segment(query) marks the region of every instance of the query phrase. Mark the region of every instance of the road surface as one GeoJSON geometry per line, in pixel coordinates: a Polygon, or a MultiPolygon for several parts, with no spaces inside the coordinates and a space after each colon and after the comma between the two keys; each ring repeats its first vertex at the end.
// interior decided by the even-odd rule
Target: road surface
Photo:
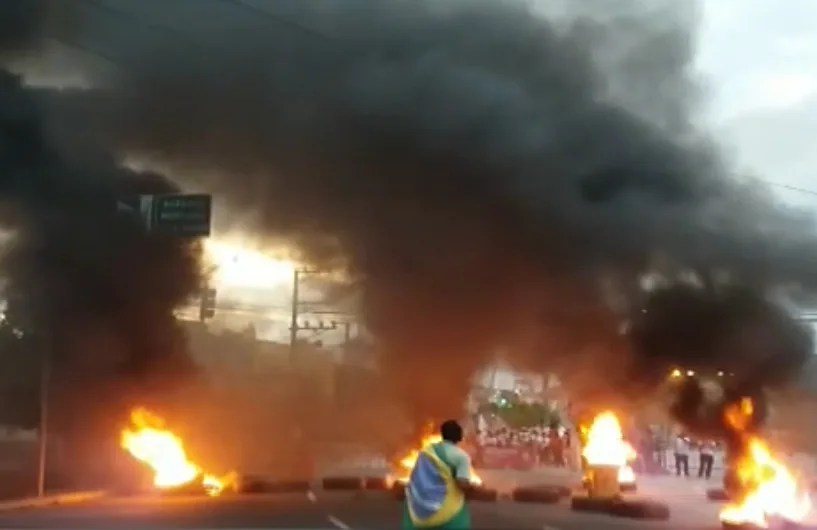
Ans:
{"type": "MultiPolygon", "coordinates": [[[[309,528],[370,529],[399,527],[401,504],[383,493],[330,493],[317,491],[313,494],[225,496],[217,498],[195,497],[154,497],[112,498],[84,504],[38,508],[0,514],[0,528],[51,528],[74,529],[117,528],[309,528]]],[[[502,501],[495,503],[472,503],[474,528],[491,528],[553,530],[618,530],[664,528],[671,530],[696,529],[715,530],[720,528],[717,522],[717,507],[706,502],[704,497],[692,488],[678,488],[676,484],[665,492],[657,491],[672,508],[673,516],[669,522],[644,522],[571,512],[567,502],[557,505],[528,505],[502,501]]]]}

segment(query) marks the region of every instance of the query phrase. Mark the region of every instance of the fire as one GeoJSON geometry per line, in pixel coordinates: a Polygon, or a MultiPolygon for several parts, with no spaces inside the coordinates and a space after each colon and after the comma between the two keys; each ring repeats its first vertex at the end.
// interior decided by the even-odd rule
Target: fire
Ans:
{"type": "Polygon", "coordinates": [[[153,485],[161,489],[173,488],[190,484],[199,479],[210,494],[220,493],[225,485],[215,476],[204,474],[200,468],[188,458],[181,440],[170,431],[165,429],[163,421],[142,407],[132,411],[130,418],[131,425],[121,432],[121,446],[135,458],[150,467],[154,472],[153,485]]]}
{"type": "MultiPolygon", "coordinates": [[[[397,482],[407,483],[421,450],[431,445],[441,442],[442,440],[441,435],[429,435],[424,437],[421,441],[419,449],[413,449],[405,456],[398,461],[399,473],[396,479],[397,482]]],[[[471,473],[471,481],[477,484],[482,484],[482,479],[478,477],[472,468],[471,473]]]]}
{"type": "Polygon", "coordinates": [[[221,287],[275,287],[292,282],[295,265],[290,261],[276,258],[264,252],[254,250],[249,247],[222,240],[206,239],[205,244],[206,253],[215,266],[214,279],[217,285],[221,287]]]}
{"type": "MultiPolygon", "coordinates": [[[[775,458],[766,443],[756,437],[747,435],[745,452],[735,464],[737,481],[741,491],[741,497],[738,501],[730,503],[720,512],[720,520],[733,524],[748,524],[763,528],[768,527],[769,519],[778,518],[795,522],[804,520],[811,508],[811,502],[807,493],[801,488],[798,480],[784,464],[775,458]]],[[[746,397],[737,404],[727,408],[725,415],[726,421],[739,432],[744,431],[753,412],[753,403],[746,397]]]]}
{"type": "Polygon", "coordinates": [[[630,444],[624,440],[620,423],[614,413],[608,411],[600,414],[594,418],[593,422],[587,431],[585,444],[582,450],[582,454],[589,465],[619,467],[619,482],[631,482],[635,479],[633,471],[628,464],[636,458],[636,453],[630,444]]]}
{"type": "Polygon", "coordinates": [[[756,525],[764,528],[768,526],[768,518],[777,517],[790,521],[800,521],[805,518],[811,507],[810,499],[800,488],[797,480],[783,464],[774,458],[765,443],[759,439],[753,437],[749,442],[747,454],[737,464],[737,475],[739,483],[748,491],[740,502],[728,504],[720,513],[721,520],[731,523],[756,525]]]}
{"type": "Polygon", "coordinates": [[[636,480],[636,476],[632,466],[626,465],[619,468],[618,476],[618,480],[620,484],[633,484],[636,480]]]}

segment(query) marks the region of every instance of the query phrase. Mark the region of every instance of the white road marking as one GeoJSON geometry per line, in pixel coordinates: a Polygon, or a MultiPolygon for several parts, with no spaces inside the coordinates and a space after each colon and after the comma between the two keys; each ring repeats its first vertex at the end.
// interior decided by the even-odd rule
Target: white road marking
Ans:
{"type": "Polygon", "coordinates": [[[561,530],[558,528],[553,526],[547,525],[543,525],[542,530],[561,530]]]}
{"type": "Polygon", "coordinates": [[[314,503],[317,501],[316,495],[315,495],[313,491],[309,490],[306,495],[309,500],[314,503]]]}
{"type": "Polygon", "coordinates": [[[337,518],[329,514],[328,519],[329,521],[338,528],[342,530],[351,530],[351,527],[350,527],[341,521],[337,518]]]}

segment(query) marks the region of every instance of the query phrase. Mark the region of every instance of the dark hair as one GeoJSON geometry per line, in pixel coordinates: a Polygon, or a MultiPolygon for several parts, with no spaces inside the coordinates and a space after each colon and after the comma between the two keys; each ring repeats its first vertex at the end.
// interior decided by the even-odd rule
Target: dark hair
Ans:
{"type": "Polygon", "coordinates": [[[462,441],[463,437],[463,429],[457,421],[453,420],[447,420],[440,425],[440,433],[443,440],[456,444],[462,441]]]}

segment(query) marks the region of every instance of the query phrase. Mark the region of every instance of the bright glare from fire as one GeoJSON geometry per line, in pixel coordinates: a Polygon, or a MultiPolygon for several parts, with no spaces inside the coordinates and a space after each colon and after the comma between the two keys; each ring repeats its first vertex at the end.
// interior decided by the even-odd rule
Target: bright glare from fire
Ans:
{"type": "MultiPolygon", "coordinates": [[[[434,444],[442,441],[441,435],[430,435],[423,437],[419,449],[413,449],[405,456],[398,461],[399,468],[396,482],[407,483],[421,450],[434,444]]],[[[471,481],[477,484],[482,484],[482,479],[471,469],[471,481]]]]}
{"type": "MultiPolygon", "coordinates": [[[[736,464],[736,473],[742,498],[728,504],[720,513],[721,520],[733,524],[748,524],[763,528],[768,527],[769,518],[778,518],[795,522],[803,520],[808,514],[811,508],[811,502],[807,493],[802,489],[796,477],[779,460],[775,459],[767,445],[758,438],[747,434],[747,452],[736,464]]],[[[738,404],[727,409],[724,417],[736,431],[746,431],[754,408],[750,399],[744,398],[738,404]]]]}
{"type": "Polygon", "coordinates": [[[205,240],[205,251],[215,267],[214,278],[217,285],[226,286],[264,288],[271,288],[292,283],[295,265],[290,261],[273,258],[261,252],[255,251],[248,248],[218,240],[209,239],[205,240]]]}
{"type": "Polygon", "coordinates": [[[810,499],[800,488],[797,480],[783,464],[774,458],[765,443],[758,439],[751,439],[747,456],[737,464],[737,473],[739,482],[747,487],[748,491],[743,500],[737,503],[727,505],[720,515],[722,520],[733,523],[747,523],[766,528],[770,517],[778,517],[791,521],[799,521],[806,517],[811,507],[810,499]]]}
{"type": "Polygon", "coordinates": [[[620,467],[619,480],[623,482],[631,482],[632,480],[620,480],[628,477],[632,470],[627,464],[636,458],[636,453],[630,444],[624,440],[620,423],[614,413],[607,411],[595,417],[587,433],[586,442],[582,452],[589,465],[620,467]]]}
{"type": "Polygon", "coordinates": [[[635,473],[633,469],[630,465],[626,465],[619,468],[618,476],[618,480],[620,484],[631,484],[636,482],[636,477],[635,473]]]}
{"type": "Polygon", "coordinates": [[[143,408],[138,408],[131,412],[131,425],[121,432],[121,446],[137,459],[152,469],[154,475],[153,482],[154,486],[161,489],[173,488],[190,484],[197,480],[212,494],[219,493],[223,488],[222,482],[214,476],[204,474],[201,469],[188,458],[181,440],[170,431],[164,428],[163,421],[143,408]]]}

